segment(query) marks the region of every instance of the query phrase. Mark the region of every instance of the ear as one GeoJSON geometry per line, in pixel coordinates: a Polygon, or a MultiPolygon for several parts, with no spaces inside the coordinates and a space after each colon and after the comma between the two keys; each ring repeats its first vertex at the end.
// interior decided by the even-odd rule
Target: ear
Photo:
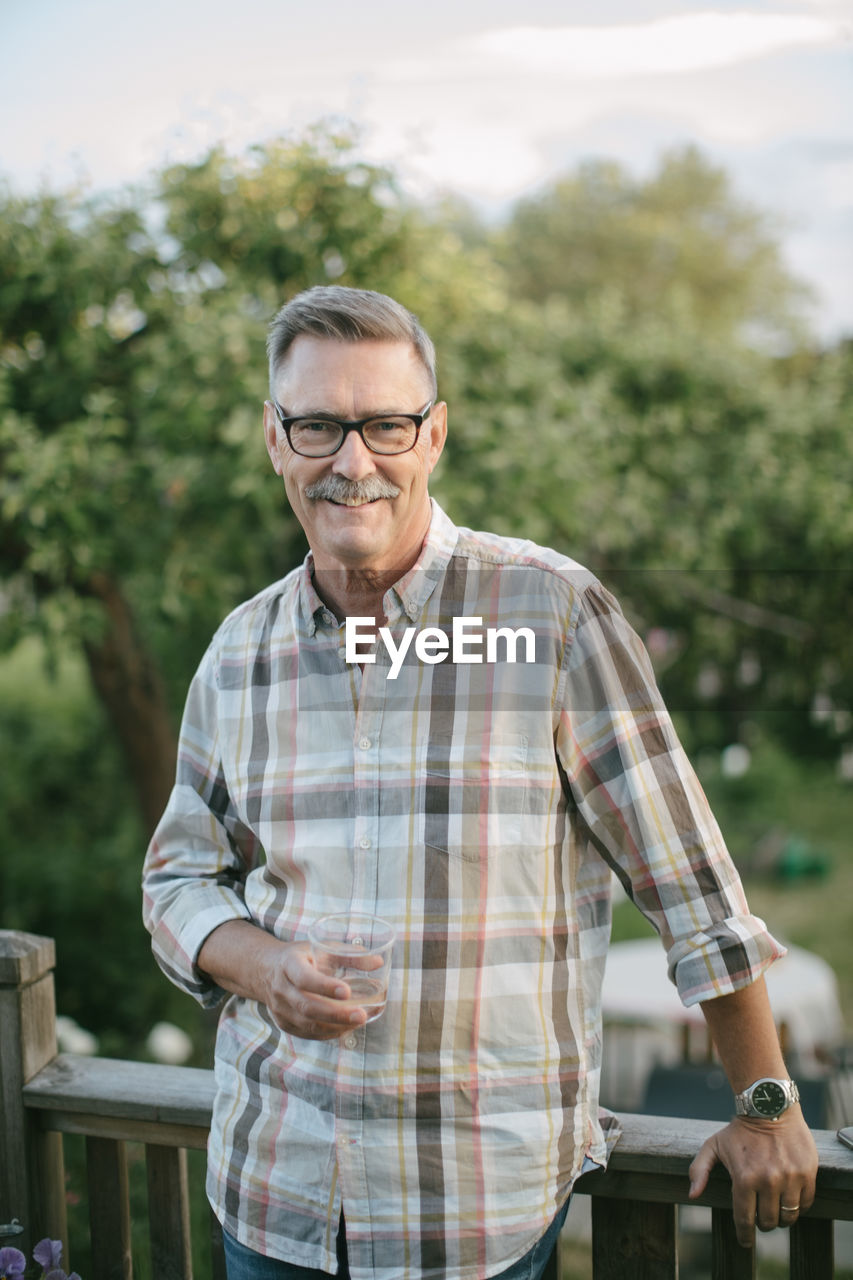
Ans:
{"type": "Polygon", "coordinates": [[[438,462],[443,450],[447,434],[447,407],[446,402],[440,401],[432,407],[428,422],[430,430],[429,445],[429,468],[430,474],[438,462]]]}
{"type": "Polygon", "coordinates": [[[266,448],[276,474],[283,475],[283,470],[279,447],[279,423],[274,407],[270,401],[265,401],[263,419],[266,448]]]}

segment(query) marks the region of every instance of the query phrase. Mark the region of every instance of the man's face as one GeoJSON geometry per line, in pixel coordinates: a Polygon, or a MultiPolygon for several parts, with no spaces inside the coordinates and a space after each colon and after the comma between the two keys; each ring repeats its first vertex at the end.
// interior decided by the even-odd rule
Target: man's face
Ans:
{"type": "MultiPolygon", "coordinates": [[[[441,453],[446,435],[446,405],[437,402],[422,427],[415,447],[407,453],[392,456],[370,453],[356,431],[349,432],[337,454],[323,458],[307,458],[292,452],[271,403],[266,402],[264,416],[267,447],[275,471],[283,477],[288,499],[308,538],[317,569],[406,570],[416,559],[430,522],[427,480],[441,453]],[[378,478],[396,489],[398,494],[350,505],[327,498],[308,497],[306,490],[328,475],[352,482],[378,478]]],[[[303,334],[294,341],[279,369],[274,395],[286,416],[296,417],[321,412],[343,420],[358,420],[385,414],[418,412],[431,397],[428,374],[410,343],[374,341],[342,342],[303,334]]]]}

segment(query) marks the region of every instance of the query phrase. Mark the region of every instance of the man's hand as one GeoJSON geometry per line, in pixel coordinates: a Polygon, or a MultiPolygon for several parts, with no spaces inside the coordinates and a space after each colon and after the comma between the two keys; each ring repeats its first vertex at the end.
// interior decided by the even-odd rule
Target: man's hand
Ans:
{"type": "Polygon", "coordinates": [[[739,1116],[705,1142],[690,1166],[690,1199],[698,1198],[705,1189],[711,1169],[719,1160],[731,1174],[734,1221],[739,1244],[746,1248],[754,1246],[755,1224],[763,1231],[794,1225],[800,1213],[809,1208],[814,1200],[818,1156],[812,1136],[802,1117],[799,1106],[794,1106],[775,1121],[739,1116]]]}
{"type": "MultiPolygon", "coordinates": [[[[322,1040],[337,1038],[367,1021],[367,1011],[362,1007],[352,1005],[350,987],[339,979],[322,973],[316,965],[308,942],[281,943],[278,952],[269,951],[261,976],[264,993],[262,999],[276,1023],[285,1031],[304,1038],[322,1040]]],[[[377,966],[381,965],[380,957],[368,957],[376,960],[377,966]]]]}
{"type": "MultiPolygon", "coordinates": [[[[283,942],[247,920],[233,920],[220,925],[205,940],[198,957],[198,967],[225,990],[264,1004],[282,1031],[308,1039],[326,1040],[340,1037],[367,1021],[367,1010],[350,1002],[351,991],[347,984],[332,975],[324,975],[315,965],[309,944],[304,942],[283,942]]],[[[381,965],[379,957],[367,957],[372,960],[381,965]]]]}

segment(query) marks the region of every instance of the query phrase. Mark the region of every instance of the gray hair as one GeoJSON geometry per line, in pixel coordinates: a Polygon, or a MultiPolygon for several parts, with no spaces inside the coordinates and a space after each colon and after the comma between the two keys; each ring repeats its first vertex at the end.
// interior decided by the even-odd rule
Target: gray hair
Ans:
{"type": "Polygon", "coordinates": [[[409,341],[429,376],[433,398],[437,392],[435,347],[415,315],[389,296],[373,291],[335,285],[314,287],[296,295],[279,310],[270,327],[267,342],[271,390],[274,394],[275,378],[290,347],[298,336],[305,334],[341,341],[354,342],[368,340],[392,342],[409,341]]]}

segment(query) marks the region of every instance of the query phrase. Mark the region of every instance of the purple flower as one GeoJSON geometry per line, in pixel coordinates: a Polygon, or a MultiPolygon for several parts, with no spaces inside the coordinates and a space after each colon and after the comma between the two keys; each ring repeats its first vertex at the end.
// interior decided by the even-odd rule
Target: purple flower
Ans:
{"type": "Polygon", "coordinates": [[[60,1266],[62,1256],[62,1241],[44,1238],[33,1248],[33,1257],[46,1271],[60,1266]]]}
{"type": "Polygon", "coordinates": [[[0,1280],[22,1280],[26,1265],[26,1259],[23,1253],[13,1246],[5,1246],[0,1249],[0,1280]]]}

